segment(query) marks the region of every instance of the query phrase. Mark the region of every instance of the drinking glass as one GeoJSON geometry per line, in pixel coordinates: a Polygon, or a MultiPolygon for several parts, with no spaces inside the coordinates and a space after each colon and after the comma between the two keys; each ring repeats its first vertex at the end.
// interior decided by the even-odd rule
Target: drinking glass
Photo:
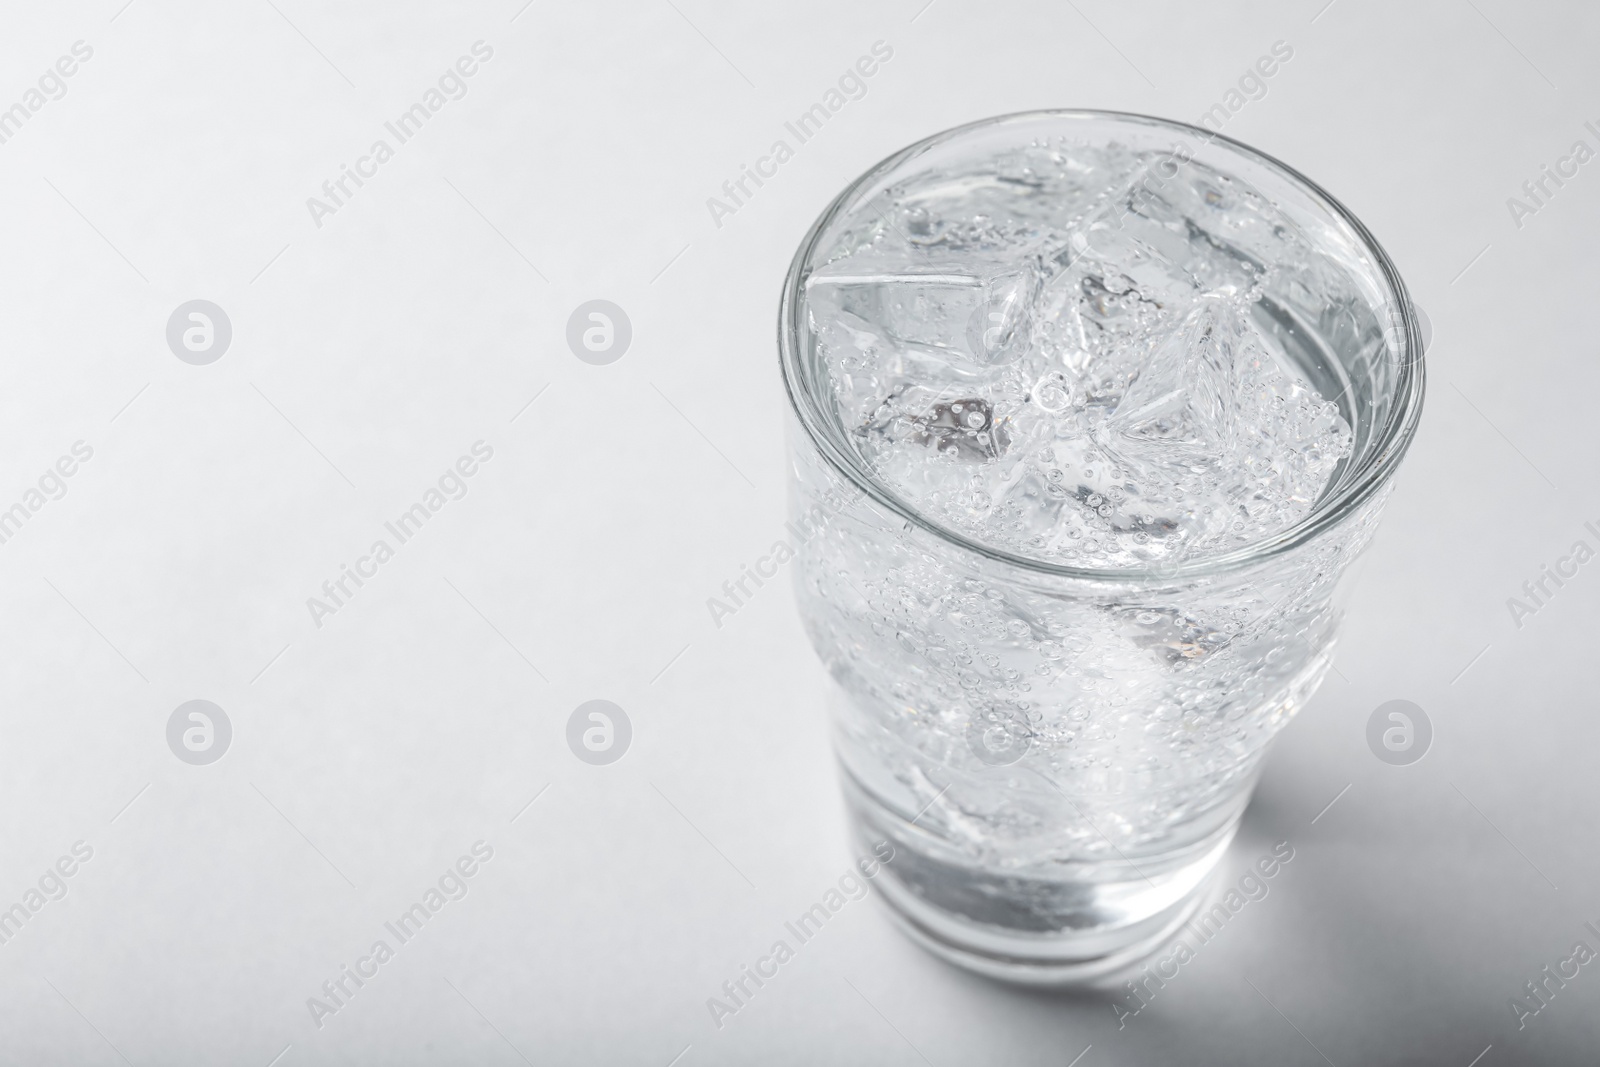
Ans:
{"type": "Polygon", "coordinates": [[[1422,410],[1424,375],[1419,320],[1396,269],[1365,227],[1327,192],[1274,158],[1207,130],[1143,116],[1089,111],[1043,111],[993,118],[940,133],[888,157],[842,191],[804,237],[785,282],[780,311],[780,363],[790,402],[790,507],[801,538],[793,574],[807,634],[830,675],[835,746],[853,831],[865,848],[887,839],[895,853],[877,881],[894,915],[915,941],[954,963],[1004,980],[1061,986],[1092,981],[1127,967],[1157,948],[1188,918],[1239,824],[1271,739],[1312,696],[1329,667],[1342,608],[1341,578],[1370,537],[1422,410]],[[1110,569],[1063,565],[996,548],[919,511],[876,474],[841,412],[807,304],[807,280],[847,233],[906,181],[1028,145],[1115,146],[1160,157],[1133,185],[1086,217],[1066,245],[1083,249],[1119,239],[1131,211],[1205,172],[1254,191],[1311,241],[1313,264],[1265,279],[1253,311],[1256,326],[1350,424],[1351,448],[1301,521],[1239,548],[1142,567],[1110,569]]]}

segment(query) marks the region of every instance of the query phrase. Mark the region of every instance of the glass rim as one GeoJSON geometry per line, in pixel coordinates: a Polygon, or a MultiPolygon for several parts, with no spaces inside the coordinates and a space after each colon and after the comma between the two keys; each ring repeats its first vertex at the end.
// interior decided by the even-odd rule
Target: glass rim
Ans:
{"type": "Polygon", "coordinates": [[[994,116],[942,130],[890,154],[848,184],[815,220],[798,247],[783,284],[778,323],[779,359],[786,394],[807,436],[830,467],[877,504],[938,539],[977,556],[1040,575],[1079,580],[1124,583],[1163,583],[1235,572],[1291,552],[1338,525],[1389,481],[1412,441],[1420,421],[1425,387],[1424,343],[1415,308],[1397,268],[1372,233],[1349,209],[1314,181],[1274,157],[1228,136],[1186,123],[1132,112],[1089,109],[1038,109],[994,116]],[[1133,569],[1071,566],[1030,557],[986,544],[923,513],[888,488],[853,450],[829,434],[829,418],[805,383],[801,347],[804,282],[818,241],[862,189],[929,149],[972,132],[1009,123],[1042,119],[1107,120],[1174,131],[1222,144],[1236,154],[1279,173],[1350,228],[1388,286],[1403,329],[1406,357],[1395,364],[1394,407],[1359,465],[1337,491],[1318,500],[1306,517],[1281,531],[1233,550],[1175,564],[1158,563],[1133,569]]]}

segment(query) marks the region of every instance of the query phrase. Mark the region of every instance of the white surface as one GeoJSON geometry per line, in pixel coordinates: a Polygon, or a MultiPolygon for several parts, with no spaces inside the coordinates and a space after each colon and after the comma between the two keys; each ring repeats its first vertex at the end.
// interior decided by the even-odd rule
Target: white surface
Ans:
{"type": "Polygon", "coordinates": [[[1141,1064],[1470,1063],[1573,1063],[1600,1040],[1600,977],[1590,965],[1520,1032],[1508,1001],[1600,920],[1593,660],[1600,563],[1590,563],[1519,630],[1505,601],[1600,519],[1592,330],[1600,163],[1590,163],[1519,230],[1505,202],[1598,121],[1600,11],[1578,4],[1190,4],[722,3],[363,5],[98,0],[88,5],[13,5],[0,38],[0,108],[81,38],[95,54],[0,152],[4,376],[0,399],[0,509],[81,438],[95,455],[0,551],[0,902],[13,902],[79,839],[95,854],[0,952],[0,1063],[539,1063],[1017,1063],[1141,1064]],[[720,1031],[705,1004],[850,865],[820,706],[823,681],[781,581],[715,629],[704,602],[782,533],[783,407],[773,341],[778,282],[805,227],[841,185],[890,151],[940,128],[1012,109],[1084,105],[1196,119],[1279,39],[1295,54],[1224,128],[1321,181],[1374,229],[1433,320],[1429,410],[1356,594],[1335,676],[1279,743],[1223,881],[1285,839],[1297,858],[1123,1031],[1106,1001],[1015,993],[947,969],[899,937],[876,900],[851,903],[720,1031]],[[335,616],[314,628],[305,603],[479,439],[495,458],[335,616]],[[480,838],[495,856],[340,1012],[315,1027],[305,1003],[480,838]],[[320,230],[305,205],[480,38],[494,58],[320,230]],[[705,204],[880,39],[894,57],[720,229],[705,204]],[[1423,762],[1394,769],[1366,750],[1366,716],[1397,696],[1423,705],[1437,734],[1423,762]],[[635,740],[620,763],[592,768],[565,746],[570,711],[599,696],[627,709],[635,740]],[[568,313],[593,297],[625,307],[635,338],[621,362],[589,367],[563,341],[568,313]],[[168,715],[194,697],[225,708],[235,735],[221,762],[194,768],[166,748],[168,715]],[[235,334],[222,360],[190,367],[166,349],[167,316],[194,297],[222,305],[235,334]]]}

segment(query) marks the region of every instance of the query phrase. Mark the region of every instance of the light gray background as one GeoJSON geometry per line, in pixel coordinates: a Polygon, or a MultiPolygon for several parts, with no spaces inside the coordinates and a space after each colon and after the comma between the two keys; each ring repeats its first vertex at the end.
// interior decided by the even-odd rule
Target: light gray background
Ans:
{"type": "Polygon", "coordinates": [[[1505,202],[1600,119],[1600,8],[1491,1],[1189,4],[641,1],[320,5],[301,0],[8,4],[0,38],[0,108],[82,39],[94,56],[0,151],[0,509],[81,438],[95,455],[0,551],[0,908],[15,901],[78,839],[94,856],[0,953],[0,1062],[22,1064],[731,1063],[1016,1064],[1561,1064],[1588,1061],[1600,1039],[1600,968],[1589,966],[1520,1032],[1508,1001],[1600,920],[1594,666],[1600,563],[1590,563],[1519,630],[1505,602],[1600,519],[1594,420],[1599,161],[1517,228],[1505,202]],[[990,113],[1050,106],[1106,107],[1194,120],[1280,39],[1295,54],[1225,129],[1323,182],[1379,234],[1434,323],[1427,416],[1357,587],[1334,677],[1279,742],[1222,881],[1285,839],[1297,857],[1124,1031],[1105,1001],[1013,992],[946,968],[899,937],[876,899],[851,904],[720,1031],[704,1004],[850,864],[821,707],[825,680],[799,629],[785,577],[716,629],[704,602],[783,532],[784,405],[772,340],[779,280],[804,229],[841,185],[896,147],[990,113]],[[343,1010],[316,1028],[305,1002],[479,838],[495,857],[343,1010]],[[315,628],[305,602],[481,438],[495,457],[344,609],[315,628]],[[495,56],[338,214],[315,227],[305,204],[480,38],[495,56]],[[715,226],[705,203],[880,39],[894,58],[734,216],[715,226]],[[1365,746],[1367,715],[1395,697],[1424,706],[1437,736],[1420,764],[1386,767],[1365,746]],[[189,699],[213,700],[231,716],[233,747],[210,767],[180,763],[164,740],[170,712],[189,699]],[[600,697],[627,709],[633,748],[610,767],[580,763],[564,742],[570,711],[600,697]],[[625,308],[635,336],[619,363],[590,367],[565,347],[568,314],[597,297],[625,308]],[[172,309],[201,297],[227,310],[234,341],[212,366],[180,363],[163,339],[172,309]]]}

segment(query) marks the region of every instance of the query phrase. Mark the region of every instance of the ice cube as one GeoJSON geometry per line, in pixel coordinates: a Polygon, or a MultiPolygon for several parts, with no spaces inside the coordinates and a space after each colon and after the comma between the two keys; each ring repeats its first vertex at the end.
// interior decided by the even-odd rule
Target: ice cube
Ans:
{"type": "Polygon", "coordinates": [[[1076,251],[1117,265],[1147,291],[1244,296],[1261,284],[1270,256],[1293,237],[1293,227],[1261,197],[1202,164],[1191,161],[1178,166],[1169,178],[1157,164],[1090,216],[1073,238],[1076,251]]]}
{"type": "Polygon", "coordinates": [[[993,408],[989,401],[981,398],[967,398],[946,403],[936,403],[928,414],[915,420],[920,429],[917,441],[942,453],[969,460],[995,459],[1005,452],[1009,442],[1009,433],[1005,425],[995,423],[993,408]]]}
{"type": "Polygon", "coordinates": [[[1235,429],[1231,424],[1242,375],[1238,362],[1241,349],[1253,336],[1237,308],[1227,299],[1208,298],[1201,300],[1176,331],[1156,344],[1135,378],[1122,395],[1108,421],[1108,429],[1119,438],[1123,449],[1141,457],[1193,466],[1209,466],[1230,452],[1235,429]]]}
{"type": "Polygon", "coordinates": [[[1044,283],[1039,296],[1032,350],[1039,355],[1042,369],[1060,372],[1072,382],[1074,391],[1089,407],[1105,407],[1115,403],[1138,369],[1148,339],[1171,330],[1194,300],[1192,293],[1171,293],[1170,287],[1145,285],[1121,268],[1127,265],[1109,263],[1065,245],[1056,255],[1042,261],[1055,272],[1044,283]]]}
{"type": "Polygon", "coordinates": [[[819,269],[805,283],[812,321],[831,353],[837,345],[860,348],[859,338],[822,335],[840,314],[857,330],[863,329],[896,346],[933,350],[955,366],[974,371],[1013,362],[1027,349],[1040,283],[1039,272],[1027,264],[1020,268],[1014,263],[984,271],[982,264],[946,264],[929,257],[911,267],[876,266],[869,254],[819,269]]]}
{"type": "Polygon", "coordinates": [[[966,326],[965,348],[977,362],[993,366],[1013,363],[1026,353],[1031,341],[1041,283],[1039,272],[1031,270],[1018,270],[995,275],[989,280],[982,298],[969,316],[966,326]]]}

